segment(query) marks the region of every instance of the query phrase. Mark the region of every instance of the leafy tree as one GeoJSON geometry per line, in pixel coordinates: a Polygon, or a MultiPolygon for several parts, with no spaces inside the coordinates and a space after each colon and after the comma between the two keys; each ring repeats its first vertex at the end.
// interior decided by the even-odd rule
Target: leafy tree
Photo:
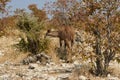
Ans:
{"type": "MultiPolygon", "coordinates": [[[[6,7],[8,2],[12,1],[10,0],[0,0],[0,15],[1,15],[0,19],[1,17],[0,22],[0,32],[1,34],[5,27],[5,22],[3,18],[4,18],[4,15],[5,17],[8,13],[7,7],[6,7]]],[[[8,6],[8,8],[9,8],[9,7],[8,6]]]]}
{"type": "Polygon", "coordinates": [[[17,16],[21,15],[21,14],[25,13],[25,9],[21,9],[17,8],[14,12],[14,15],[17,16]]]}
{"type": "Polygon", "coordinates": [[[0,0],[0,13],[2,13],[3,14],[7,12],[6,9],[6,7],[7,3],[11,1],[12,0],[0,0]]]}
{"type": "Polygon", "coordinates": [[[118,15],[119,10],[118,10],[120,5],[120,1],[118,0],[98,0],[100,1],[94,0],[96,1],[92,0],[87,1],[85,0],[84,3],[87,4],[86,6],[84,7],[89,9],[86,11],[86,15],[87,13],[89,14],[87,18],[87,22],[88,28],[87,28],[89,32],[92,32],[95,37],[95,43],[94,47],[95,53],[97,57],[96,56],[95,65],[94,63],[95,69],[94,67],[95,72],[94,72],[97,76],[106,75],[108,74],[108,69],[110,61],[114,59],[115,58],[115,54],[118,54],[120,52],[119,48],[119,44],[118,46],[120,40],[119,36],[120,30],[118,25],[115,24],[118,24],[118,21],[116,21],[120,15],[118,15]],[[95,4],[99,4],[100,5],[99,8],[95,6],[95,4]]]}
{"type": "Polygon", "coordinates": [[[55,25],[64,25],[62,24],[66,25],[70,25],[72,21],[71,20],[72,17],[79,8],[79,6],[78,8],[79,4],[77,0],[58,0],[53,3],[50,3],[46,4],[46,8],[48,11],[48,13],[52,15],[53,24],[54,23],[58,23],[55,25]]]}
{"type": "Polygon", "coordinates": [[[34,17],[38,17],[38,21],[41,22],[43,20],[47,19],[47,16],[45,11],[43,10],[38,9],[36,5],[37,4],[32,4],[27,7],[32,11],[33,16],[34,15],[36,16],[34,17]]]}
{"type": "Polygon", "coordinates": [[[57,1],[51,4],[51,3],[48,4],[47,7],[49,11],[53,16],[52,21],[56,23],[57,23],[57,25],[65,24],[69,25],[69,24],[73,25],[71,26],[84,27],[85,30],[93,36],[94,36],[94,40],[90,40],[90,39],[85,42],[90,42],[88,43],[92,44],[96,58],[93,62],[93,67],[92,72],[98,76],[107,75],[108,73],[108,69],[110,61],[115,59],[116,55],[120,53],[120,48],[119,50],[120,44],[120,22],[119,24],[120,18],[120,0],[57,0],[57,1]]]}

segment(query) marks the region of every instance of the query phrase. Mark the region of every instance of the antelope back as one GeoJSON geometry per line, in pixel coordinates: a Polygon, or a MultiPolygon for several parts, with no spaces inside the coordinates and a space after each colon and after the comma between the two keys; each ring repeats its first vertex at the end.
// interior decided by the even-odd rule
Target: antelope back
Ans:
{"type": "Polygon", "coordinates": [[[65,40],[63,39],[68,39],[69,41],[74,39],[74,35],[75,33],[73,28],[68,26],[64,26],[66,27],[61,27],[59,30],[59,35],[61,38],[61,39],[65,40]]]}

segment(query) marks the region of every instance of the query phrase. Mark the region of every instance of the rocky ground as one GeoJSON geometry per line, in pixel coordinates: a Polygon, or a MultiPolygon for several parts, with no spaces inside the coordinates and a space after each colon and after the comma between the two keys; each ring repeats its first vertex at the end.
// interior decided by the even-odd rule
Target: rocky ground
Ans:
{"type": "MultiPolygon", "coordinates": [[[[59,62],[61,63],[56,63],[50,60],[44,64],[38,61],[34,63],[24,64],[20,63],[19,60],[21,58],[15,58],[19,55],[22,59],[24,54],[21,56],[17,51],[16,53],[16,48],[12,47],[11,45],[17,44],[20,39],[15,37],[8,37],[2,36],[4,37],[0,37],[0,80],[120,80],[120,64],[119,64],[115,62],[110,63],[110,67],[113,68],[114,68],[114,72],[116,72],[116,76],[115,74],[108,74],[108,76],[106,77],[96,77],[92,75],[85,71],[88,71],[88,67],[89,61],[84,62],[84,61],[82,62],[78,60],[77,60],[72,63],[65,63],[62,61],[59,62]],[[12,56],[14,55],[15,57],[12,56]]],[[[89,47],[85,50],[88,51],[88,50],[87,50],[89,47]]],[[[88,49],[90,50],[92,49],[88,49]]]]}
{"type": "Polygon", "coordinates": [[[9,63],[6,62],[6,63],[0,65],[0,80],[68,80],[71,75],[72,75],[72,71],[74,70],[75,66],[72,64],[65,64],[65,63],[60,65],[56,65],[53,63],[47,64],[43,66],[39,64],[36,63],[27,65],[23,65],[15,64],[17,65],[9,63]]]}
{"type": "MultiPolygon", "coordinates": [[[[15,64],[8,62],[4,62],[6,63],[0,64],[0,80],[120,80],[120,78],[119,77],[111,76],[110,73],[107,77],[103,78],[97,77],[93,77],[89,75],[86,75],[84,72],[84,75],[82,71],[82,75],[80,71],[81,71],[82,68],[83,70],[83,66],[81,66],[85,64],[76,63],[76,62],[70,64],[69,62],[69,64],[67,63],[56,64],[53,62],[47,63],[46,65],[42,65],[39,63],[30,63],[29,65],[15,64]]],[[[120,66],[119,67],[120,69],[120,66]]]]}

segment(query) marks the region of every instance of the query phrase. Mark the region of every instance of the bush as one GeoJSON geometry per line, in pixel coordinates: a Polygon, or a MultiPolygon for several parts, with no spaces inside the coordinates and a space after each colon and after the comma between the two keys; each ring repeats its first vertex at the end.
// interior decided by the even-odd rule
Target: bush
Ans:
{"type": "Polygon", "coordinates": [[[21,42],[20,40],[19,44],[17,44],[20,49],[21,50],[28,51],[32,53],[32,54],[36,54],[40,52],[45,51],[46,48],[47,50],[48,43],[49,41],[45,39],[42,38],[41,35],[42,37],[42,32],[44,24],[43,22],[38,22],[37,18],[32,15],[31,15],[27,13],[22,13],[24,14],[21,14],[19,18],[17,23],[17,27],[23,32],[24,32],[26,36],[26,41],[25,38],[21,38],[21,42]]]}

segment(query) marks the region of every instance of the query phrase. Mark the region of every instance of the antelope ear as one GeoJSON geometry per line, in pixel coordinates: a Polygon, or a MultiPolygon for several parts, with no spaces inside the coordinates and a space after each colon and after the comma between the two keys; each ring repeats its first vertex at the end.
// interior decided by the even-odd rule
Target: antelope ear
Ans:
{"type": "Polygon", "coordinates": [[[47,32],[49,32],[47,33],[51,32],[50,28],[47,32]]]}

